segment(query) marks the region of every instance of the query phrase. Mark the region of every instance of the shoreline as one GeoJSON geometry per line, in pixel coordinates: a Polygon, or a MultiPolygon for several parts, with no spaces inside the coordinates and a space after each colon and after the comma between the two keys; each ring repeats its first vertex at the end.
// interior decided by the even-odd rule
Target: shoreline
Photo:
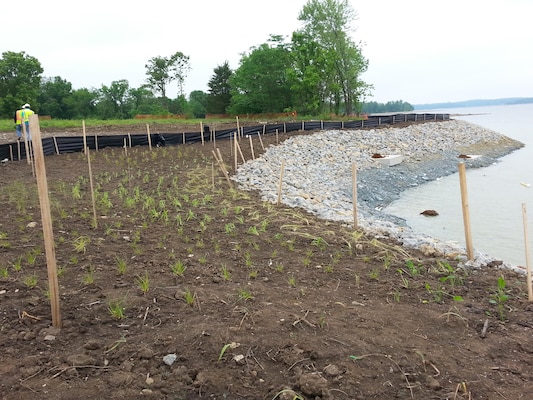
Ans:
{"type": "Polygon", "coordinates": [[[242,190],[259,190],[264,201],[277,202],[281,162],[285,163],[281,201],[291,207],[300,207],[324,219],[342,221],[353,225],[352,184],[351,168],[354,162],[357,168],[358,226],[374,235],[397,239],[404,247],[420,249],[425,255],[460,259],[467,266],[481,266],[493,262],[501,262],[507,268],[522,270],[503,261],[493,259],[488,255],[476,252],[474,261],[467,261],[465,248],[451,242],[445,242],[423,234],[415,234],[403,219],[380,211],[398,198],[403,191],[457,172],[458,162],[465,161],[467,168],[481,168],[494,164],[502,157],[524,147],[523,143],[482,127],[460,120],[439,121],[399,128],[394,127],[367,130],[323,131],[311,135],[291,138],[279,145],[270,148],[259,158],[248,162],[241,166],[233,178],[242,190]],[[370,157],[376,153],[386,155],[393,154],[402,155],[404,161],[391,167],[382,166],[370,157]],[[482,155],[478,158],[462,159],[457,157],[461,154],[482,155]]]}

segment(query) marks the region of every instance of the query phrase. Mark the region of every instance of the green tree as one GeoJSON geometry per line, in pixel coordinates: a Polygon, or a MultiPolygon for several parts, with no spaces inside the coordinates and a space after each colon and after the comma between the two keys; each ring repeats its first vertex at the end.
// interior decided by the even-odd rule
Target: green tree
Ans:
{"type": "Polygon", "coordinates": [[[101,100],[102,106],[105,106],[112,118],[124,119],[129,117],[128,110],[129,93],[130,89],[128,80],[120,80],[118,81],[113,81],[109,87],[102,85],[101,92],[101,100]]]}
{"type": "Polygon", "coordinates": [[[327,62],[325,55],[320,46],[306,35],[296,32],[292,36],[292,48],[293,68],[288,71],[293,95],[295,107],[299,114],[312,115],[318,115],[322,110],[324,105],[326,90],[325,83],[322,79],[322,71],[326,68],[327,62]]]}
{"type": "Polygon", "coordinates": [[[84,88],[80,88],[82,89],[73,90],[72,94],[65,100],[65,104],[66,104],[71,114],[71,118],[74,119],[95,118],[97,116],[96,109],[96,104],[99,96],[99,92],[95,90],[91,90],[84,88]]]}
{"type": "Polygon", "coordinates": [[[37,101],[39,105],[39,113],[42,115],[48,115],[55,119],[71,119],[73,114],[68,101],[72,94],[72,84],[58,76],[51,78],[43,78],[41,84],[39,93],[37,97],[37,101]]]}
{"type": "Polygon", "coordinates": [[[291,59],[290,46],[286,44],[281,36],[271,35],[269,41],[257,47],[252,47],[250,53],[242,55],[239,67],[230,78],[231,94],[231,104],[227,111],[234,114],[249,113],[281,112],[292,107],[292,103],[288,71],[291,67],[291,59]]]}
{"type": "Polygon", "coordinates": [[[196,118],[205,118],[206,112],[207,94],[202,91],[198,90],[190,93],[189,98],[188,105],[188,109],[191,114],[196,118]]]}
{"type": "Polygon", "coordinates": [[[368,68],[368,61],[363,57],[360,46],[356,45],[350,37],[350,33],[355,29],[351,26],[357,18],[357,14],[347,0],[309,0],[304,6],[298,18],[304,24],[302,29],[299,33],[309,40],[316,43],[321,49],[320,53],[320,62],[327,61],[320,71],[321,81],[325,83],[325,95],[327,100],[332,106],[334,112],[339,113],[342,105],[346,114],[352,114],[360,98],[366,94],[372,87],[363,82],[360,77],[368,68]]]}
{"type": "Polygon", "coordinates": [[[179,94],[183,94],[183,85],[186,77],[190,69],[190,64],[189,57],[180,52],[177,52],[168,58],[164,57],[153,57],[145,66],[148,78],[147,81],[149,86],[155,91],[161,94],[162,98],[166,98],[166,91],[167,85],[174,81],[177,81],[179,94]]]}
{"type": "Polygon", "coordinates": [[[11,117],[15,111],[24,103],[28,103],[32,104],[34,110],[38,110],[36,101],[40,88],[41,76],[43,69],[39,61],[34,57],[27,55],[23,52],[16,53],[8,51],[3,53],[0,62],[0,114],[4,117],[11,117]]]}
{"type": "Polygon", "coordinates": [[[233,72],[230,67],[228,61],[225,61],[223,65],[218,66],[214,69],[214,73],[208,83],[209,90],[207,95],[206,112],[212,114],[225,114],[228,107],[231,101],[231,94],[230,79],[233,74],[233,72]]]}

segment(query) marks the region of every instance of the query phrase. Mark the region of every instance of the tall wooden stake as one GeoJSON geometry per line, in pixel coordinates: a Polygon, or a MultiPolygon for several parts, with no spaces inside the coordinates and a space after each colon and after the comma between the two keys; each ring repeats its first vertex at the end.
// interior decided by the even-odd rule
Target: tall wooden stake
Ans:
{"type": "Polygon", "coordinates": [[[278,192],[277,205],[279,206],[281,203],[282,186],[284,170],[285,162],[286,161],[282,160],[280,171],[280,175],[278,188],[278,192]]]}
{"type": "Polygon", "coordinates": [[[357,171],[356,162],[352,163],[352,191],[353,213],[353,219],[354,229],[357,229],[358,225],[357,204],[357,171]]]}
{"type": "Polygon", "coordinates": [[[60,328],[62,324],[61,319],[59,301],[59,295],[57,271],[53,232],[48,189],[41,136],[37,113],[30,116],[30,130],[34,139],[35,169],[36,167],[37,182],[41,212],[44,242],[46,256],[51,306],[52,323],[54,327],[60,328]]]}
{"type": "Polygon", "coordinates": [[[252,160],[255,160],[255,156],[253,144],[252,137],[251,135],[247,135],[249,138],[251,152],[252,158],[252,160]]]}
{"type": "Polygon", "coordinates": [[[98,226],[96,209],[95,202],[94,190],[93,179],[91,164],[91,161],[88,146],[87,148],[86,146],[85,151],[87,157],[89,174],[89,180],[90,186],[91,196],[93,211],[93,223],[95,230],[98,226]]]}
{"type": "Polygon", "coordinates": [[[465,237],[467,256],[468,260],[473,261],[474,259],[473,248],[472,243],[471,230],[469,210],[468,197],[466,181],[466,171],[464,163],[459,163],[459,170],[460,184],[462,204],[463,218],[464,223],[465,237]]]}
{"type": "Polygon", "coordinates": [[[531,303],[533,300],[533,287],[530,260],[529,244],[528,233],[528,224],[527,217],[526,204],[522,203],[523,226],[524,232],[525,251],[526,261],[527,280],[528,298],[531,303]]]}
{"type": "MultiPolygon", "coordinates": [[[[147,132],[147,137],[149,146],[149,150],[152,150],[151,137],[149,125],[150,124],[146,124],[147,132]]],[[[130,146],[131,148],[131,144],[130,142],[130,146]]]]}

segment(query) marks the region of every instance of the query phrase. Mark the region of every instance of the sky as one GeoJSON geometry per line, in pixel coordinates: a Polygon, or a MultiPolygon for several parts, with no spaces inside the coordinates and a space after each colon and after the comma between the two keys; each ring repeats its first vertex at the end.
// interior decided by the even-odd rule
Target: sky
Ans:
{"type": "MultiPolygon", "coordinates": [[[[189,56],[191,69],[185,81],[184,90],[186,95],[195,90],[208,91],[207,83],[214,73],[214,69],[227,61],[232,69],[238,68],[241,55],[266,42],[271,34],[285,36],[289,42],[291,34],[302,26],[297,17],[308,0],[215,0],[130,2],[96,0],[78,3],[62,0],[35,1],[25,0],[22,7],[23,16],[14,18],[20,5],[12,3],[13,10],[3,9],[8,13],[0,25],[0,54],[6,51],[23,52],[38,59],[44,70],[44,77],[60,77],[71,83],[74,89],[107,87],[114,81],[127,79],[131,87],[137,88],[146,82],[146,65],[152,57],[168,57],[177,52],[189,56]]],[[[368,71],[361,78],[375,87],[366,101],[386,102],[400,100],[415,104],[512,97],[533,97],[533,29],[529,28],[533,10],[533,0],[363,0],[348,0],[359,17],[354,21],[353,41],[361,44],[363,54],[369,61],[368,71]]],[[[177,93],[177,83],[170,83],[166,94],[173,98],[177,93]]]]}

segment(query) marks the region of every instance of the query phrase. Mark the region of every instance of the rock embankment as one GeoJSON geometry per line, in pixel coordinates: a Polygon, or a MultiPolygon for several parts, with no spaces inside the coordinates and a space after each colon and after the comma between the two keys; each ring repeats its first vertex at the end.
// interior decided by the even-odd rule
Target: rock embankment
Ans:
{"type": "MultiPolygon", "coordinates": [[[[241,166],[233,178],[242,189],[260,191],[264,200],[276,203],[282,162],[284,166],[281,201],[292,207],[301,207],[321,218],[352,223],[352,169],[355,162],[357,169],[358,221],[361,228],[398,239],[407,247],[419,248],[430,254],[464,255],[465,251],[450,243],[444,243],[424,235],[415,235],[401,219],[384,213],[380,210],[397,199],[402,191],[456,172],[458,163],[463,160],[469,168],[485,167],[494,163],[497,159],[522,147],[522,143],[495,132],[461,120],[451,120],[442,122],[431,122],[399,128],[392,127],[367,130],[340,130],[324,131],[311,135],[291,137],[278,146],[269,147],[262,156],[241,166]],[[372,155],[401,155],[404,161],[392,167],[384,166],[372,155]],[[483,157],[463,159],[459,156],[479,153],[483,157]]],[[[491,261],[489,257],[478,253],[475,263],[482,264],[491,261]]]]}

